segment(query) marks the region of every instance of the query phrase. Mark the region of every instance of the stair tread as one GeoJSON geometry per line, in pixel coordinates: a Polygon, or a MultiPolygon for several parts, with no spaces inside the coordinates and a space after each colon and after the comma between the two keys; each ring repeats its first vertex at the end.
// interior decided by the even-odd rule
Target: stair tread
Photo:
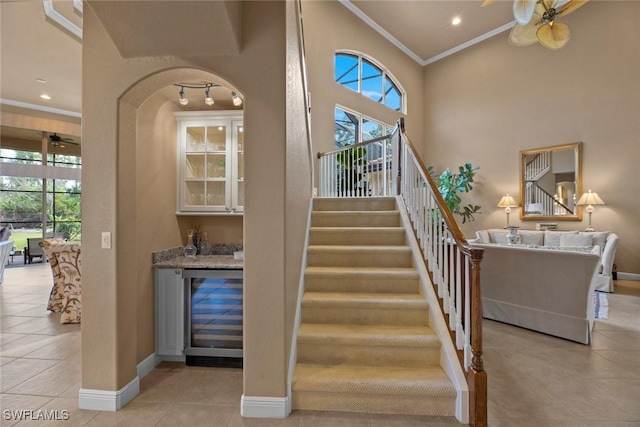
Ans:
{"type": "Polygon", "coordinates": [[[376,366],[342,365],[323,365],[298,363],[295,369],[292,387],[295,391],[329,391],[339,393],[359,393],[397,395],[437,395],[455,398],[456,394],[455,388],[442,368],[438,367],[386,367],[382,369],[376,366]]]}
{"type": "Polygon", "coordinates": [[[311,251],[382,251],[405,252],[410,252],[411,248],[406,245],[309,245],[307,250],[311,251]]]}
{"type": "Polygon", "coordinates": [[[351,345],[367,345],[378,344],[383,345],[441,347],[439,339],[433,330],[428,326],[363,325],[337,324],[323,324],[301,323],[298,334],[298,343],[304,343],[314,341],[329,340],[333,343],[338,342],[351,345]]]}
{"type": "Polygon", "coordinates": [[[360,301],[367,302],[372,301],[405,302],[423,302],[427,305],[427,302],[423,295],[415,293],[416,294],[400,293],[373,293],[341,292],[320,292],[306,291],[303,296],[303,301],[317,300],[326,301],[360,301]]]}
{"type": "Polygon", "coordinates": [[[382,232],[400,232],[404,233],[404,227],[379,226],[381,227],[369,226],[347,226],[343,227],[337,226],[310,226],[311,231],[342,232],[340,233],[352,231],[359,232],[371,231],[382,232]]]}

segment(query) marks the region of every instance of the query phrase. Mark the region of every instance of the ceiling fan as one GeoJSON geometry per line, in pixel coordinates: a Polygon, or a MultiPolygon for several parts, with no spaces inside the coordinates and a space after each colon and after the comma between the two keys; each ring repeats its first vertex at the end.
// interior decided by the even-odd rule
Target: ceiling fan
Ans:
{"type": "MultiPolygon", "coordinates": [[[[509,42],[516,46],[528,46],[538,42],[545,47],[551,50],[557,50],[565,46],[570,41],[570,29],[567,23],[556,22],[555,18],[565,16],[584,5],[588,0],[514,0],[513,7],[513,13],[516,23],[509,35],[509,42]]],[[[485,0],[483,6],[494,2],[496,0],[485,0]]]]}
{"type": "Polygon", "coordinates": [[[62,136],[57,135],[57,133],[52,133],[54,134],[49,135],[48,139],[52,146],[64,148],[66,144],[79,145],[79,143],[70,138],[60,137],[62,136]]]}

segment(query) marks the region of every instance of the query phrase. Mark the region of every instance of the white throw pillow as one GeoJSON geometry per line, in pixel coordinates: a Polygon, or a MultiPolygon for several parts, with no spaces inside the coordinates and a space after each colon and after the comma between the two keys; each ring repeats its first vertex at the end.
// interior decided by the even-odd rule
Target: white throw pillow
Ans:
{"type": "Polygon", "coordinates": [[[592,244],[595,245],[599,246],[602,248],[604,248],[606,244],[606,240],[608,236],[610,233],[609,231],[605,231],[603,232],[581,232],[578,234],[590,235],[592,238],[592,244]]]}
{"type": "Polygon", "coordinates": [[[507,238],[506,240],[507,231],[503,230],[488,230],[489,237],[490,239],[490,243],[507,244],[507,238]]]}
{"type": "Polygon", "coordinates": [[[578,234],[578,231],[563,231],[565,232],[557,231],[545,230],[544,235],[544,246],[560,246],[560,239],[562,235],[567,234],[578,234]]]}
{"type": "Polygon", "coordinates": [[[581,234],[563,233],[560,238],[560,247],[576,247],[578,246],[589,247],[593,246],[592,240],[592,236],[587,234],[581,234]]]}
{"type": "Polygon", "coordinates": [[[517,232],[520,235],[522,244],[535,245],[543,245],[544,237],[544,233],[541,231],[537,231],[521,230],[517,232]]]}

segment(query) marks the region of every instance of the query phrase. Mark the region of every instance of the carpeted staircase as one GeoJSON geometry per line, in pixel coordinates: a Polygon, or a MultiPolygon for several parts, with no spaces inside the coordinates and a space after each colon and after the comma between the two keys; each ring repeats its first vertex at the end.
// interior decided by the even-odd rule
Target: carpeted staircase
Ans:
{"type": "Polygon", "coordinates": [[[292,383],[292,409],[443,416],[454,416],[457,391],[440,365],[441,343],[429,324],[429,305],[420,292],[418,271],[412,266],[411,248],[406,244],[405,232],[394,198],[373,198],[339,199],[315,198],[305,276],[305,291],[302,302],[300,326],[297,339],[297,362],[292,383]]]}

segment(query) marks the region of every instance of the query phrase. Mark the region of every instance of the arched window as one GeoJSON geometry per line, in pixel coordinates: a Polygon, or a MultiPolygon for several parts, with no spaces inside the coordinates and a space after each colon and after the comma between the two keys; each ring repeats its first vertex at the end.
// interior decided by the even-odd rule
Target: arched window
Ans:
{"type": "Polygon", "coordinates": [[[404,112],[404,96],[400,86],[381,65],[377,64],[371,59],[358,54],[343,52],[336,52],[335,59],[334,79],[338,83],[396,111],[404,112]]]}

